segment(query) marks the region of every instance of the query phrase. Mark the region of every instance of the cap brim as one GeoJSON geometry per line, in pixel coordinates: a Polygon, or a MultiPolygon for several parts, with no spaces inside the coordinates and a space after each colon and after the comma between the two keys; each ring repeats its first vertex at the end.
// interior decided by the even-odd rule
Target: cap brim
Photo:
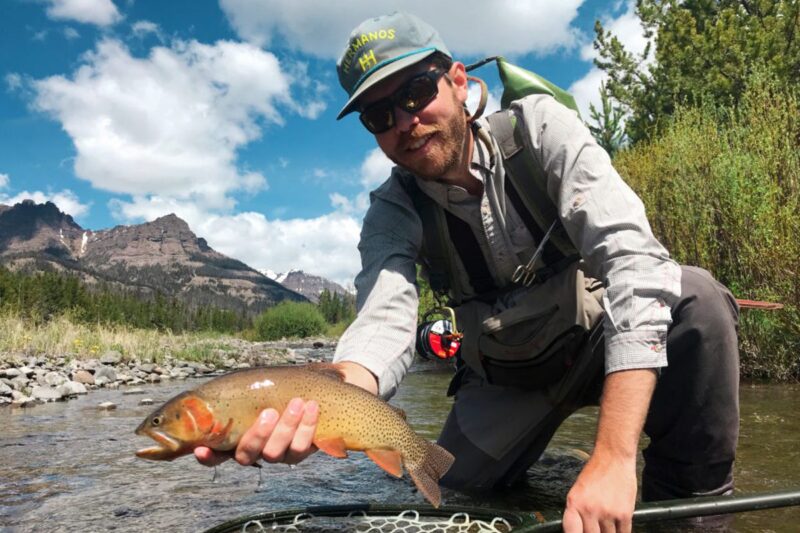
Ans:
{"type": "Polygon", "coordinates": [[[419,53],[407,56],[392,62],[377,70],[364,81],[353,94],[339,113],[336,119],[339,120],[348,114],[356,110],[358,98],[365,92],[380,82],[398,72],[421,61],[437,51],[434,49],[426,49],[419,53]]]}

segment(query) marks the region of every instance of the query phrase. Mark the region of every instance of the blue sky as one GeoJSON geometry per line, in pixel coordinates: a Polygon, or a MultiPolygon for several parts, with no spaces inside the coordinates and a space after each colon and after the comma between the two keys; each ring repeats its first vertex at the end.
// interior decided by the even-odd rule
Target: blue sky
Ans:
{"type": "MultiPolygon", "coordinates": [[[[216,249],[258,268],[281,272],[295,267],[348,284],[358,271],[357,239],[369,192],[388,176],[390,165],[354,115],[337,122],[334,118],[346,99],[335,76],[335,62],[352,28],[365,18],[403,8],[434,24],[456,58],[468,63],[489,55],[502,55],[571,91],[584,111],[596,97],[602,75],[591,65],[594,20],[601,19],[632,51],[641,50],[644,44],[630,2],[565,0],[355,1],[291,0],[4,0],[0,28],[0,203],[14,203],[26,198],[53,201],[86,229],[98,229],[140,222],[175,212],[216,249]]],[[[492,65],[475,72],[489,83],[494,109],[501,90],[492,65]]]]}

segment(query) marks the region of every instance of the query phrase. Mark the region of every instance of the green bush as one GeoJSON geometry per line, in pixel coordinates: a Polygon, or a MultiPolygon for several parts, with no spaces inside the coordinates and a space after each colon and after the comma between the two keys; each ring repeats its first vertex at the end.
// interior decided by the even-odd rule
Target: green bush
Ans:
{"type": "Polygon", "coordinates": [[[325,331],[327,324],[323,316],[314,304],[285,301],[273,307],[268,309],[255,319],[254,324],[257,339],[262,341],[275,340],[287,337],[296,337],[303,338],[320,334],[325,331]]]}
{"type": "Polygon", "coordinates": [[[673,120],[660,137],[619,153],[614,161],[615,167],[644,201],[655,233],[677,261],[707,268],[738,297],[781,302],[786,306],[782,311],[742,311],[740,325],[742,374],[747,377],[787,380],[800,378],[797,354],[800,349],[800,189],[800,95],[796,89],[783,87],[763,77],[754,76],[738,107],[708,105],[692,108],[679,108],[673,120]]]}

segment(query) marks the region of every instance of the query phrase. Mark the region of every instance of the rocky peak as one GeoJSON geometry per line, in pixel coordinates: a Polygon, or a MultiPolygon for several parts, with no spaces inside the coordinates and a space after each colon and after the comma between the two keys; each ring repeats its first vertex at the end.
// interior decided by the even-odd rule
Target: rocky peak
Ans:
{"type": "Polygon", "coordinates": [[[27,199],[12,206],[4,206],[0,213],[0,253],[10,252],[21,252],[33,250],[47,250],[47,253],[63,256],[73,256],[80,247],[83,230],[73,219],[70,215],[63,213],[53,202],[38,204],[31,200],[27,199]]]}
{"type": "Polygon", "coordinates": [[[331,293],[346,294],[347,290],[340,285],[330,280],[320,276],[308,274],[301,270],[293,269],[281,274],[277,274],[270,270],[265,270],[261,273],[279,283],[285,287],[303,295],[314,303],[318,303],[320,294],[326,289],[331,293]]]}

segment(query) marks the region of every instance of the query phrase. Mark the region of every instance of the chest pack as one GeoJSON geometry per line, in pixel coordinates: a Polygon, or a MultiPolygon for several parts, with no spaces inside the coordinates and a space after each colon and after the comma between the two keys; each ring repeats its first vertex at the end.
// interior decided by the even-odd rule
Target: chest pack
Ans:
{"type": "Polygon", "coordinates": [[[468,223],[444,209],[421,190],[413,178],[405,181],[404,185],[421,219],[423,230],[423,242],[420,259],[434,293],[440,300],[446,298],[455,309],[463,334],[460,356],[462,361],[492,384],[537,389],[558,381],[569,368],[592,327],[596,325],[602,315],[602,284],[584,275],[579,263],[580,256],[560,223],[557,208],[547,194],[547,177],[542,167],[525,145],[523,132],[512,112],[507,109],[511,102],[530,94],[547,94],[577,112],[577,107],[572,96],[538,75],[495,57],[466,67],[471,70],[491,61],[496,61],[504,89],[501,104],[503,109],[486,118],[499,147],[505,174],[505,194],[535,241],[540,244],[540,259],[544,265],[519,289],[497,286],[476,237],[468,223]],[[470,287],[463,287],[459,263],[466,272],[470,287]]]}

